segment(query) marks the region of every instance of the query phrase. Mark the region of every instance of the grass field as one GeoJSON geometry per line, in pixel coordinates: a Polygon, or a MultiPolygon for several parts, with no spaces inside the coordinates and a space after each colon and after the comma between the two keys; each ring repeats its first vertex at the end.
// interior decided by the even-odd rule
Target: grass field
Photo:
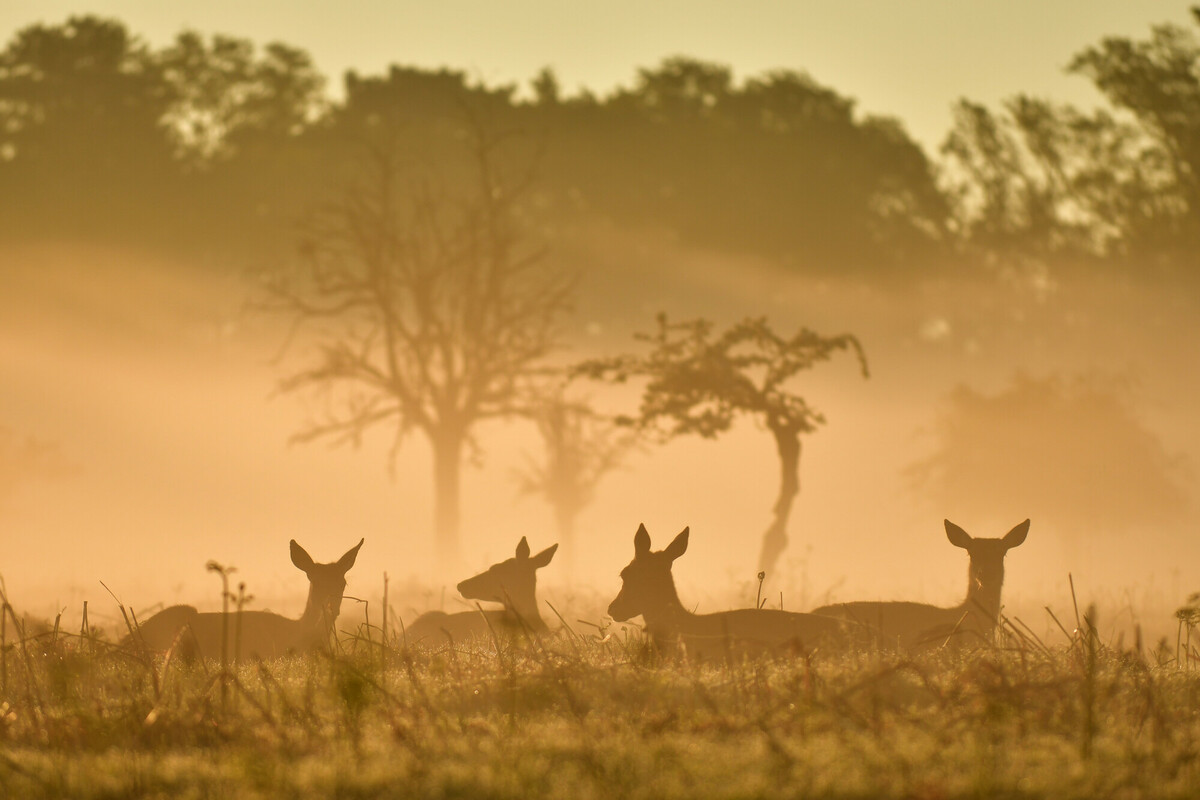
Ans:
{"type": "Polygon", "coordinates": [[[1106,646],[1096,635],[1062,634],[1057,644],[1011,633],[994,647],[963,653],[937,652],[911,657],[881,651],[700,665],[654,656],[634,631],[562,631],[547,637],[481,642],[410,651],[396,637],[383,644],[377,631],[341,639],[338,652],[223,668],[120,650],[96,637],[24,630],[11,610],[5,617],[0,683],[0,796],[7,798],[365,798],[376,797],[501,798],[948,798],[953,797],[1194,798],[1200,795],[1200,674],[1182,666],[1173,647],[1145,653],[1106,646]]]}

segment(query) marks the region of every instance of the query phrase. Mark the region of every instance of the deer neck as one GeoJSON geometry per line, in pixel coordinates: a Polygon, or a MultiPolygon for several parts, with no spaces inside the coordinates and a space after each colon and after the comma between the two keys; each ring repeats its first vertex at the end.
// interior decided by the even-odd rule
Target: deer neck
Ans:
{"type": "Polygon", "coordinates": [[[536,583],[526,592],[518,592],[514,595],[510,596],[504,604],[506,616],[510,617],[517,623],[539,630],[547,629],[541,617],[536,599],[536,583]]]}
{"type": "Polygon", "coordinates": [[[969,565],[967,595],[962,608],[987,627],[994,627],[998,621],[1001,605],[1001,590],[1004,576],[1003,563],[996,567],[985,568],[973,562],[969,565]]]}
{"type": "Polygon", "coordinates": [[[668,577],[667,583],[659,587],[651,601],[645,605],[641,614],[648,630],[658,634],[674,634],[681,633],[687,622],[695,616],[684,607],[679,599],[672,577],[668,577]]]}
{"type": "Polygon", "coordinates": [[[333,630],[336,617],[328,614],[321,599],[315,597],[314,591],[310,588],[305,609],[301,616],[295,623],[299,635],[306,638],[311,637],[314,642],[324,642],[333,630]]]}

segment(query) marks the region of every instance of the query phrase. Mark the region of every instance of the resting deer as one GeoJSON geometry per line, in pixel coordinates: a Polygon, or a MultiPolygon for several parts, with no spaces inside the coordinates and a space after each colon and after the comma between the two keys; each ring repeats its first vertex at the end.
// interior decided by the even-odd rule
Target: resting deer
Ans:
{"type": "Polygon", "coordinates": [[[310,586],[305,609],[299,620],[264,611],[243,611],[234,613],[200,612],[192,606],[180,605],[164,609],[137,627],[133,635],[150,650],[163,652],[178,644],[185,654],[212,659],[222,656],[222,636],[226,637],[226,652],[232,660],[236,655],[267,658],[311,651],[327,646],[341,607],[347,572],[354,564],[363,539],[334,563],[319,564],[293,539],[290,544],[291,562],[308,576],[310,586]]]}
{"type": "Polygon", "coordinates": [[[685,528],[664,550],[652,553],[650,537],[644,525],[640,525],[634,537],[635,558],[621,571],[622,587],[607,612],[615,621],[624,622],[640,614],[656,646],[663,652],[683,651],[687,656],[701,659],[728,656],[735,653],[782,651],[786,648],[812,650],[822,643],[839,641],[843,624],[835,618],[771,609],[741,609],[698,615],[687,611],[679,600],[672,574],[672,563],[688,549],[689,528],[685,528]]]}
{"type": "Polygon", "coordinates": [[[441,644],[444,640],[455,641],[491,637],[494,630],[495,634],[514,633],[521,631],[544,632],[548,630],[539,613],[536,597],[536,571],[550,563],[557,549],[557,543],[531,557],[526,537],[522,537],[515,550],[515,556],[492,566],[485,571],[458,584],[457,589],[466,599],[502,603],[503,609],[449,613],[438,611],[425,612],[404,631],[407,644],[441,644]]]}
{"type": "Polygon", "coordinates": [[[949,520],[944,521],[947,537],[952,544],[967,550],[970,557],[966,600],[959,605],[947,608],[912,602],[853,602],[826,606],[816,609],[813,613],[852,621],[876,632],[883,643],[903,649],[916,649],[941,645],[952,637],[960,643],[968,640],[989,641],[996,627],[1001,606],[1001,591],[1004,575],[1004,559],[1008,550],[1024,543],[1030,524],[1027,519],[1000,539],[974,538],[949,520]]]}

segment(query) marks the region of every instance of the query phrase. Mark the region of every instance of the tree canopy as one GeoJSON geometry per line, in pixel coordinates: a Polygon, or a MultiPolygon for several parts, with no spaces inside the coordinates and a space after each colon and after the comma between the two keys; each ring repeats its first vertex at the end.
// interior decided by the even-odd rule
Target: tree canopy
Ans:
{"type": "Polygon", "coordinates": [[[581,214],[668,231],[686,243],[761,256],[796,270],[897,276],[962,263],[1045,269],[1050,265],[1114,265],[1125,269],[1191,275],[1200,232],[1200,45],[1193,29],[1169,25],[1153,28],[1145,38],[1107,38],[1075,55],[1068,69],[1107,97],[1107,107],[1087,112],[1037,97],[1015,96],[995,110],[963,99],[941,152],[930,156],[908,135],[901,120],[861,111],[854,100],[804,72],[779,70],[739,78],[725,65],[680,56],[634,70],[632,82],[600,98],[585,90],[568,96],[549,68],[532,77],[528,91],[513,85],[488,86],[459,71],[393,66],[379,75],[342,75],[343,97],[333,100],[307,52],[289,45],[183,31],[168,45],[154,49],[118,20],[79,15],[62,23],[33,25],[17,32],[0,51],[0,233],[6,239],[37,237],[102,238],[224,255],[241,265],[287,245],[295,219],[345,180],[349,156],[364,139],[390,138],[397,149],[435,159],[464,135],[458,110],[487,103],[505,127],[524,130],[542,150],[538,209],[547,225],[570,226],[581,214]]]}
{"type": "Polygon", "coordinates": [[[214,240],[242,255],[279,244],[279,232],[345,177],[347,155],[365,138],[390,137],[398,148],[435,159],[461,137],[462,104],[490,104],[493,116],[533,135],[544,151],[540,181],[546,215],[561,223],[580,210],[625,224],[658,226],[699,244],[757,252],[806,269],[885,269],[938,251],[948,210],[930,162],[897,120],[859,114],[853,100],[799,72],[775,72],[736,81],[728,67],[681,57],[638,70],[633,84],[606,97],[564,96],[549,69],[534,78],[532,99],[511,86],[487,87],[454,70],[433,71],[394,66],[381,75],[346,74],[343,100],[331,101],[309,56],[298,48],[184,31],[167,47],[152,49],[117,20],[75,16],[61,25],[34,25],[17,33],[0,55],[0,186],[8,203],[8,238],[49,230],[61,236],[99,236],[143,240],[155,232],[174,246],[212,247],[214,240]]]}
{"type": "Polygon", "coordinates": [[[1192,30],[1168,24],[1154,28],[1148,39],[1108,38],[1074,56],[1069,71],[1090,80],[1111,105],[1089,112],[1021,94],[1008,100],[998,112],[964,99],[955,106],[954,126],[944,144],[957,233],[962,246],[990,262],[1045,270],[1048,266],[1108,264],[1129,270],[1195,278],[1197,247],[1200,243],[1200,42],[1192,30]]]}

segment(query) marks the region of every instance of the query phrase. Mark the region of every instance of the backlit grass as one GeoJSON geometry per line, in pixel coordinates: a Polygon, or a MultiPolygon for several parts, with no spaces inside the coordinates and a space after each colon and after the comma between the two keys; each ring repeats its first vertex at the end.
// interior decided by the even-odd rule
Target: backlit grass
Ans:
{"type": "Polygon", "coordinates": [[[876,652],[707,665],[654,657],[635,634],[587,635],[565,630],[547,637],[470,643],[418,651],[364,636],[344,638],[336,653],[222,667],[122,651],[98,639],[48,632],[32,637],[9,613],[0,682],[0,796],[17,798],[220,797],[709,798],[886,797],[1195,797],[1200,790],[1200,677],[1171,658],[1110,649],[1091,635],[1053,645],[1007,637],[999,646],[966,653],[935,652],[914,657],[876,652]]]}

